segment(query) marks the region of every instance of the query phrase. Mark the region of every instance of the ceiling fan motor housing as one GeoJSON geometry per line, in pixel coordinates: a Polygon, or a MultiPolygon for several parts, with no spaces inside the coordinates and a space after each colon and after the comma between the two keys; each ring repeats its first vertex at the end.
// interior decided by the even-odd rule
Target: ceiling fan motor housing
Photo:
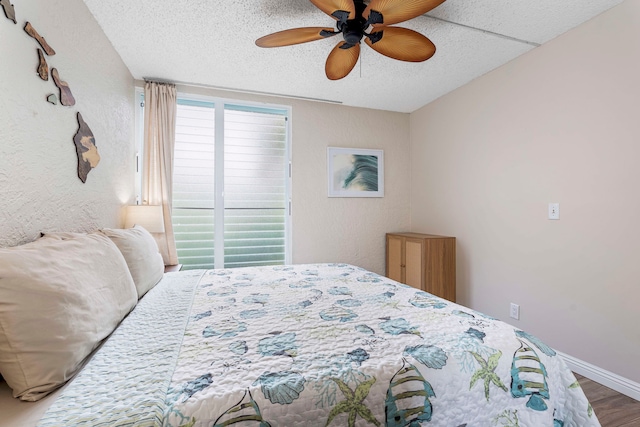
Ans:
{"type": "Polygon", "coordinates": [[[345,42],[351,45],[359,44],[365,32],[359,27],[349,28],[352,21],[348,21],[347,24],[346,29],[343,30],[343,35],[345,42]]]}
{"type": "Polygon", "coordinates": [[[338,31],[342,32],[345,41],[349,46],[345,48],[358,44],[359,44],[365,34],[365,31],[369,25],[366,19],[364,19],[363,14],[366,6],[360,1],[354,2],[356,9],[356,15],[355,19],[343,21],[338,21],[337,26],[338,31]]]}

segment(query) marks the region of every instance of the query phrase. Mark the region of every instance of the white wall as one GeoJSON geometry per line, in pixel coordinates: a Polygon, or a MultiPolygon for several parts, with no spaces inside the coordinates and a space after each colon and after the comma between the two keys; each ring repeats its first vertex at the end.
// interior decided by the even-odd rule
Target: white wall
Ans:
{"type": "Polygon", "coordinates": [[[43,231],[63,230],[70,231],[86,231],[101,227],[116,227],[121,225],[121,207],[133,200],[134,161],[133,140],[133,78],[81,0],[32,0],[14,2],[18,24],[14,24],[0,12],[0,175],[0,246],[10,246],[33,240],[43,231]],[[77,104],[71,108],[46,103],[47,94],[59,93],[51,77],[45,82],[36,75],[38,43],[22,30],[28,20],[57,53],[46,58],[50,68],[56,67],[62,80],[68,82],[77,104]],[[77,159],[73,137],[78,128],[76,116],[79,111],[94,133],[101,161],[89,174],[85,185],[77,177],[77,159]]]}
{"type": "Polygon", "coordinates": [[[558,350],[632,380],[640,380],[640,192],[640,2],[628,0],[610,11],[426,106],[411,115],[411,229],[458,236],[458,294],[460,303],[503,319],[541,337],[558,350]],[[560,202],[560,221],[547,220],[547,203],[560,202]],[[507,319],[510,301],[521,305],[521,321],[507,319]]]}
{"type": "Polygon", "coordinates": [[[292,106],[292,163],[293,167],[292,188],[293,220],[292,224],[293,244],[293,263],[334,262],[350,263],[383,274],[385,270],[385,233],[393,231],[405,231],[409,230],[409,126],[409,114],[349,107],[333,104],[283,98],[244,94],[189,87],[178,85],[179,92],[199,94],[225,98],[292,106]],[[385,198],[328,198],[327,193],[327,150],[328,146],[354,148],[383,149],[385,166],[385,198]]]}

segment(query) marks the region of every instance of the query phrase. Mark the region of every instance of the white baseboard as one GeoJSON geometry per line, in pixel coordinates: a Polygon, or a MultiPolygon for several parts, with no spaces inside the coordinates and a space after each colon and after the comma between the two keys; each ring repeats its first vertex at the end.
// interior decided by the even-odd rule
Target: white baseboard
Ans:
{"type": "Polygon", "coordinates": [[[596,382],[634,399],[640,401],[640,383],[627,379],[616,374],[605,370],[581,360],[560,352],[556,352],[565,362],[569,369],[596,382]]]}

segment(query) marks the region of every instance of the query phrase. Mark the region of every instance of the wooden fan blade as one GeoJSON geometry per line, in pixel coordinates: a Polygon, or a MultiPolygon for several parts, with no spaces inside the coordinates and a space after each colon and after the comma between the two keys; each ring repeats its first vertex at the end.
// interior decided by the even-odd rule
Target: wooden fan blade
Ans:
{"type": "Polygon", "coordinates": [[[355,19],[356,15],[356,9],[353,0],[310,0],[313,4],[325,13],[330,16],[337,20],[355,19]],[[335,13],[341,11],[348,12],[348,17],[345,19],[343,19],[345,14],[335,13]]]}
{"type": "Polygon", "coordinates": [[[298,44],[322,39],[335,35],[333,28],[317,27],[306,27],[304,28],[297,28],[280,31],[260,38],[255,42],[257,46],[266,48],[286,46],[298,44]]]}
{"type": "Polygon", "coordinates": [[[325,70],[327,77],[331,80],[338,80],[343,78],[349,74],[356,64],[360,53],[360,44],[357,44],[350,46],[345,42],[340,42],[332,50],[327,59],[325,70]]]}
{"type": "Polygon", "coordinates": [[[365,38],[365,42],[376,51],[388,57],[399,60],[411,62],[420,62],[425,61],[430,58],[435,54],[436,48],[432,41],[423,35],[410,29],[399,27],[382,27],[365,38]]]}
{"type": "Polygon", "coordinates": [[[368,20],[370,24],[377,26],[382,25],[391,25],[405,21],[426,13],[444,2],[446,0],[372,0],[363,13],[363,17],[368,20]]]}

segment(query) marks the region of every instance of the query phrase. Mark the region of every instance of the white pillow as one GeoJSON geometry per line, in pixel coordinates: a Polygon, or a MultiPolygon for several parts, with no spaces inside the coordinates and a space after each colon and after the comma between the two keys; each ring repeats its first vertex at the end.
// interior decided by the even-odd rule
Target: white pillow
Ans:
{"type": "Polygon", "coordinates": [[[81,366],[85,358],[110,334],[137,303],[137,292],[123,256],[115,245],[105,236],[98,234],[71,234],[52,238],[44,237],[26,245],[9,248],[0,248],[0,371],[16,397],[23,400],[37,401],[69,380],[81,366]]]}
{"type": "Polygon", "coordinates": [[[156,242],[152,235],[146,229],[136,224],[133,228],[127,229],[102,229],[101,231],[115,243],[124,257],[126,261],[138,292],[138,298],[140,298],[160,281],[164,273],[164,263],[156,242]]]}

